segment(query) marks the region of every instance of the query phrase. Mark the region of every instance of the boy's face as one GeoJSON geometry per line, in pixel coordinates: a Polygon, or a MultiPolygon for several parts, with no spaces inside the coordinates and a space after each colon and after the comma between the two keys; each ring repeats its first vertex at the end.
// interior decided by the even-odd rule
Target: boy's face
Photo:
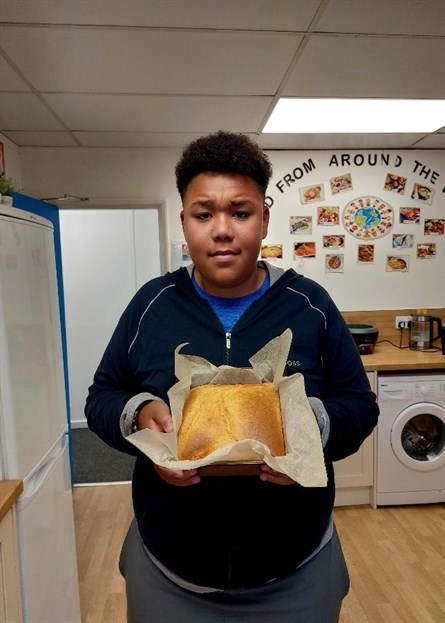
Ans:
{"type": "Polygon", "coordinates": [[[269,218],[269,209],[265,207],[262,194],[255,182],[248,176],[236,174],[202,173],[192,179],[184,194],[181,218],[184,233],[195,268],[195,276],[198,283],[204,290],[213,295],[227,297],[238,297],[255,291],[261,284],[264,278],[264,271],[257,269],[257,263],[262,241],[267,233],[269,218]]]}

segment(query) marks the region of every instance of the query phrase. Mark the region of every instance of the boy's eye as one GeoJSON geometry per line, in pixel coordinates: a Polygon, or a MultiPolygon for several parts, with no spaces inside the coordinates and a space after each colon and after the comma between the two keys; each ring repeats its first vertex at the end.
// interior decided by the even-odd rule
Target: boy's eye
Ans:
{"type": "Polygon", "coordinates": [[[200,213],[196,215],[198,220],[207,220],[211,218],[211,214],[209,213],[200,213]]]}
{"type": "Polygon", "coordinates": [[[250,214],[246,211],[243,211],[239,210],[234,213],[234,217],[238,219],[244,219],[248,217],[249,215],[250,214]]]}

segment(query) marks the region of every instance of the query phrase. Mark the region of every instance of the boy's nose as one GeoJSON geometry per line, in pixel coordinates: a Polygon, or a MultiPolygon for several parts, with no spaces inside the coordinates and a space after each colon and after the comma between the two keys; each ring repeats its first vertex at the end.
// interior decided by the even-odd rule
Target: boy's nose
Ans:
{"type": "Polygon", "coordinates": [[[233,236],[233,230],[231,220],[229,216],[219,215],[213,219],[212,235],[216,239],[231,239],[233,236]]]}

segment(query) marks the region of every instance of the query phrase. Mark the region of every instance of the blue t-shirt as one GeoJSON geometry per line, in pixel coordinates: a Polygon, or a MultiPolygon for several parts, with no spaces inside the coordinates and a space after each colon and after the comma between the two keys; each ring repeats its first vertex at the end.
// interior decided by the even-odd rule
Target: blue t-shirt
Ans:
{"type": "Polygon", "coordinates": [[[230,332],[235,324],[250,305],[261,296],[270,287],[270,276],[268,271],[266,271],[266,277],[263,283],[259,289],[247,295],[240,297],[229,298],[216,296],[210,294],[204,291],[197,283],[193,271],[192,278],[193,284],[198,293],[203,299],[207,300],[217,315],[223,325],[226,332],[230,332]]]}

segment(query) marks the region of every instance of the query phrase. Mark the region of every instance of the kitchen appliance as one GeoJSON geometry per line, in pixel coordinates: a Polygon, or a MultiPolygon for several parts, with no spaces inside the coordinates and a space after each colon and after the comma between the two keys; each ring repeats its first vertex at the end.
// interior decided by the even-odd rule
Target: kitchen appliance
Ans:
{"type": "Polygon", "coordinates": [[[411,374],[379,377],[378,388],[378,400],[380,408],[380,415],[377,427],[377,456],[376,505],[415,504],[445,502],[445,373],[432,374],[415,376],[411,374]]]}
{"type": "Polygon", "coordinates": [[[377,328],[371,325],[365,324],[348,324],[348,326],[356,344],[358,349],[361,354],[372,354],[373,352],[378,338],[379,332],[377,328]]]}
{"type": "Polygon", "coordinates": [[[0,478],[23,480],[24,489],[16,504],[18,540],[24,623],[80,623],[80,611],[74,525],[68,449],[68,429],[54,245],[53,227],[51,222],[32,213],[0,204],[0,478]]]}
{"type": "Polygon", "coordinates": [[[434,347],[433,343],[441,337],[442,329],[442,322],[440,318],[429,315],[426,313],[419,312],[412,315],[409,345],[410,349],[423,351],[432,349],[434,347]],[[434,326],[437,326],[437,334],[434,334],[434,326]]]}

